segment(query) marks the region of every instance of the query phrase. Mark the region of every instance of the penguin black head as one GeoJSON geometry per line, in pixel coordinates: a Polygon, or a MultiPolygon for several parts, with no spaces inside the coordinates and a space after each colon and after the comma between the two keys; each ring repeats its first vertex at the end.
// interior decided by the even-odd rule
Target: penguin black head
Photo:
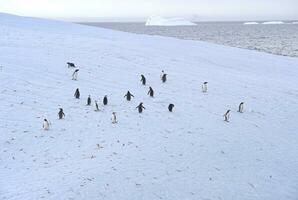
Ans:
{"type": "Polygon", "coordinates": [[[231,110],[227,110],[227,113],[231,112],[229,111],[231,110]]]}
{"type": "Polygon", "coordinates": [[[204,84],[208,84],[208,82],[204,82],[204,84]]]}
{"type": "Polygon", "coordinates": [[[44,119],[44,121],[47,121],[47,119],[44,119]]]}

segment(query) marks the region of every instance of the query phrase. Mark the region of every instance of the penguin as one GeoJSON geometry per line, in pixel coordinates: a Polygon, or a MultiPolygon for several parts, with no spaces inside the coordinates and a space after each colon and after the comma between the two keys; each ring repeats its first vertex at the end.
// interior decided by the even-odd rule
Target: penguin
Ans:
{"type": "Polygon", "coordinates": [[[146,85],[146,79],[144,75],[142,73],[141,78],[141,80],[140,80],[142,83],[142,85],[146,85]]]}
{"type": "Polygon", "coordinates": [[[136,108],[138,108],[138,112],[141,113],[142,113],[143,109],[146,109],[143,105],[142,101],[136,108]]]}
{"type": "Polygon", "coordinates": [[[77,80],[78,73],[79,69],[77,69],[73,72],[72,76],[72,80],[77,80]]]}
{"type": "Polygon", "coordinates": [[[207,86],[208,82],[204,82],[202,86],[202,92],[206,93],[207,91],[207,86]]]}
{"type": "Polygon", "coordinates": [[[103,104],[105,105],[109,104],[108,103],[107,95],[105,95],[103,99],[103,104]]]}
{"type": "Polygon", "coordinates": [[[59,114],[58,112],[59,119],[63,119],[65,116],[65,115],[62,108],[59,108],[59,114]]]}
{"type": "Polygon", "coordinates": [[[150,95],[150,97],[154,97],[154,92],[152,88],[153,87],[149,87],[149,91],[148,91],[147,95],[150,95]]]}
{"type": "Polygon", "coordinates": [[[167,74],[163,74],[162,78],[161,79],[163,83],[165,83],[167,79],[167,74]]]}
{"type": "Polygon", "coordinates": [[[241,102],[239,105],[238,112],[243,113],[244,102],[241,102]]]}
{"type": "Polygon", "coordinates": [[[75,68],[76,67],[74,63],[68,62],[67,63],[69,69],[71,67],[75,68]]]}
{"type": "Polygon", "coordinates": [[[130,101],[132,96],[133,97],[135,96],[131,94],[129,90],[126,95],[125,94],[124,99],[126,96],[127,101],[130,101]]]}
{"type": "Polygon", "coordinates": [[[114,113],[113,111],[111,119],[113,124],[118,123],[116,115],[115,111],[114,113]]]}
{"type": "Polygon", "coordinates": [[[224,117],[224,121],[229,122],[230,114],[230,110],[226,110],[228,111],[223,115],[224,117]]]}
{"type": "Polygon", "coordinates": [[[87,99],[87,106],[90,106],[91,104],[91,99],[90,94],[87,99]]]}
{"type": "Polygon", "coordinates": [[[174,104],[169,104],[168,109],[171,113],[174,107],[174,104]]]}
{"type": "Polygon", "coordinates": [[[99,111],[99,107],[96,99],[95,101],[95,111],[99,111]]]}
{"type": "Polygon", "coordinates": [[[164,74],[164,70],[161,71],[160,79],[162,80],[162,76],[163,77],[165,73],[164,74]]]}
{"type": "Polygon", "coordinates": [[[44,119],[43,124],[43,129],[47,131],[48,129],[49,131],[50,125],[50,124],[48,120],[46,119],[44,119]]]}
{"type": "Polygon", "coordinates": [[[79,88],[77,88],[74,94],[74,97],[78,99],[80,98],[80,95],[79,88]]]}

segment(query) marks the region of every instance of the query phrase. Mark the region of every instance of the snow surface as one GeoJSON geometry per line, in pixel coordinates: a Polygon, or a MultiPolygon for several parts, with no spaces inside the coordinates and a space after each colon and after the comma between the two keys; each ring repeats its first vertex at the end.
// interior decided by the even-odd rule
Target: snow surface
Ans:
{"type": "Polygon", "coordinates": [[[247,25],[256,25],[260,23],[256,22],[245,22],[242,24],[247,25]]]}
{"type": "Polygon", "coordinates": [[[182,18],[165,18],[158,16],[150,16],[147,20],[145,25],[148,26],[193,26],[198,25],[194,23],[182,18]]]}
{"type": "Polygon", "coordinates": [[[263,24],[268,25],[274,25],[277,24],[275,25],[282,24],[286,24],[282,21],[270,21],[266,22],[263,22],[263,24]]]}
{"type": "Polygon", "coordinates": [[[154,36],[132,34],[68,23],[0,14],[0,111],[0,199],[11,200],[56,199],[126,199],[133,200],[172,199],[273,200],[298,200],[298,139],[297,134],[298,120],[298,59],[273,55],[201,42],[154,36]],[[89,93],[93,99],[101,99],[108,94],[109,106],[100,106],[101,112],[94,112],[95,108],[86,106],[86,101],[89,93]],[[66,62],[74,62],[80,69],[78,81],[71,81],[72,69],[67,68],[66,62]],[[45,117],[52,123],[50,131],[41,130],[42,122],[45,117]],[[158,77],[163,69],[168,75],[168,81],[163,85],[158,77]],[[223,122],[223,114],[228,109],[232,110],[230,123],[223,122]],[[58,107],[64,108],[66,119],[57,120],[58,107]],[[129,89],[135,96],[131,102],[127,102],[123,97],[129,89]],[[142,101],[147,109],[141,114],[137,113],[135,108],[142,101]],[[208,80],[209,88],[207,94],[201,93],[201,84],[208,80]],[[147,78],[148,86],[141,86],[139,74],[144,74],[147,78]],[[235,112],[240,101],[245,101],[244,113],[235,112]],[[155,91],[155,97],[151,98],[146,95],[149,84],[155,91]],[[113,111],[117,112],[118,124],[112,124],[110,118],[113,111]],[[78,86],[81,92],[81,100],[74,99],[73,94],[78,86]],[[170,102],[175,104],[173,113],[167,112],[167,106],[170,102]]]}

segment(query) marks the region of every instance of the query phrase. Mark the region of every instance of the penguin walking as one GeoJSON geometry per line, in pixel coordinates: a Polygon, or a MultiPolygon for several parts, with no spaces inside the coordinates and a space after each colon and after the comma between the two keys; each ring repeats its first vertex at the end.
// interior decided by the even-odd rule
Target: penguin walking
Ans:
{"type": "Polygon", "coordinates": [[[162,82],[165,83],[167,79],[167,74],[163,74],[161,78],[162,82]]]}
{"type": "Polygon", "coordinates": [[[141,78],[141,80],[140,80],[142,83],[142,85],[146,85],[146,79],[144,75],[142,73],[141,78]]]}
{"type": "Polygon", "coordinates": [[[146,109],[143,105],[142,101],[136,108],[137,110],[138,108],[138,112],[141,113],[143,112],[143,109],[146,109]]]}
{"type": "Polygon", "coordinates": [[[87,99],[87,106],[90,106],[91,104],[91,99],[90,94],[87,99]]]}
{"type": "Polygon", "coordinates": [[[108,103],[107,95],[105,95],[103,99],[103,104],[105,105],[109,104],[108,103]]]}
{"type": "Polygon", "coordinates": [[[230,110],[226,110],[228,111],[223,115],[224,117],[224,121],[229,122],[230,114],[230,110]]]}
{"type": "Polygon", "coordinates": [[[96,99],[95,101],[95,111],[99,111],[99,107],[96,99]]]}
{"type": "Polygon", "coordinates": [[[65,113],[64,113],[62,108],[59,108],[59,112],[58,113],[59,119],[63,119],[65,117],[65,113]]]}
{"type": "Polygon", "coordinates": [[[205,93],[207,92],[207,86],[208,82],[204,82],[202,86],[202,92],[205,93]]]}
{"type": "Polygon", "coordinates": [[[149,91],[148,91],[147,95],[150,95],[150,97],[154,97],[154,92],[152,88],[153,87],[149,87],[149,91]]]}
{"type": "Polygon", "coordinates": [[[72,80],[77,80],[78,74],[79,69],[77,69],[73,72],[72,76],[72,80]]]}
{"type": "Polygon", "coordinates": [[[169,104],[168,109],[171,113],[172,112],[174,107],[174,104],[169,104]]]}
{"type": "Polygon", "coordinates": [[[48,129],[49,131],[50,126],[50,122],[46,119],[44,119],[43,124],[43,129],[47,131],[48,129]]]}
{"type": "Polygon", "coordinates": [[[239,104],[238,111],[238,112],[243,113],[244,106],[244,102],[242,102],[239,104]]]}
{"type": "Polygon", "coordinates": [[[80,96],[79,88],[77,88],[74,94],[74,96],[77,100],[78,98],[79,100],[80,96]]]}
{"type": "Polygon", "coordinates": [[[125,94],[124,99],[126,96],[127,101],[130,101],[132,96],[133,97],[135,96],[131,94],[129,90],[126,95],[125,94]]]}
{"type": "Polygon", "coordinates": [[[111,120],[113,124],[118,123],[117,119],[116,114],[114,111],[112,114],[111,120]]]}

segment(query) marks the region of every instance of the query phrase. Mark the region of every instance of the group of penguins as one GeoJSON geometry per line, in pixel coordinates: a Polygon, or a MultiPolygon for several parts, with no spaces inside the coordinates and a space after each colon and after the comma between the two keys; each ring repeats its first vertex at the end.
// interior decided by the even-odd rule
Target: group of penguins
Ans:
{"type": "MultiPolygon", "coordinates": [[[[45,130],[49,130],[50,126],[50,122],[46,119],[44,119],[43,125],[43,129],[45,130]]],[[[162,72],[160,76],[162,83],[165,83],[167,80],[167,74],[165,74],[163,69],[162,72]]],[[[230,114],[231,110],[227,110],[223,116],[224,116],[224,121],[229,122],[230,114]]],[[[128,101],[130,101],[133,96],[134,98],[134,95],[129,91],[128,90],[124,97],[128,101]]],[[[147,109],[143,106],[143,102],[139,102],[141,103],[135,108],[138,109],[139,114],[143,112],[143,109],[147,109]]],[[[63,119],[65,116],[65,114],[62,108],[59,108],[59,110],[58,115],[59,119],[63,119]]],[[[77,80],[79,69],[75,69],[72,75],[72,80],[77,80]]],[[[117,123],[117,117],[115,112],[112,112],[112,117],[111,119],[113,124],[117,123]]],[[[151,97],[154,97],[154,90],[150,86],[147,94],[151,97]]],[[[80,93],[79,88],[77,88],[74,94],[74,98],[79,99],[80,97],[80,93]]],[[[207,86],[208,82],[204,82],[202,86],[202,92],[205,93],[207,92],[207,86]]],[[[238,112],[243,113],[244,103],[245,102],[241,102],[238,108],[238,112]]],[[[142,85],[146,85],[146,79],[144,75],[142,73],[140,82],[141,81],[142,85]]],[[[103,105],[107,105],[108,103],[108,99],[106,94],[103,99],[103,105]]],[[[174,104],[170,103],[168,107],[169,112],[173,112],[174,104]]],[[[68,68],[74,68],[76,67],[74,63],[68,62],[67,61],[68,68]]],[[[87,106],[91,106],[91,96],[89,95],[87,99],[87,106]]],[[[99,108],[97,100],[95,100],[95,111],[99,111],[99,108]]]]}

